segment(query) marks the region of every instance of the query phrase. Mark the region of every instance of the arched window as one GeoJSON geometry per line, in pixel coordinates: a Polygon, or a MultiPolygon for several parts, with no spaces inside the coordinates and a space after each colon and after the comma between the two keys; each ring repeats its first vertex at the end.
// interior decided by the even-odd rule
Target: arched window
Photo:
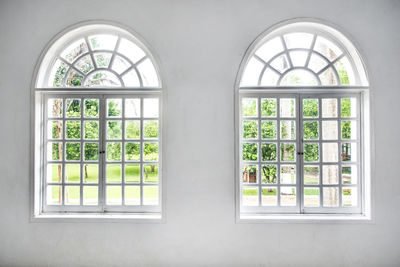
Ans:
{"type": "Polygon", "coordinates": [[[128,30],[121,27],[103,23],[86,23],[66,30],[60,34],[48,45],[40,59],[34,85],[35,121],[34,164],[35,180],[34,197],[35,204],[34,213],[35,217],[73,213],[76,214],[91,213],[101,215],[117,213],[146,214],[146,218],[161,218],[161,130],[162,84],[155,60],[147,45],[128,30]]]}
{"type": "Polygon", "coordinates": [[[369,174],[368,95],[369,90],[367,76],[361,59],[355,47],[343,34],[329,26],[312,21],[297,21],[277,26],[261,35],[249,48],[240,68],[237,83],[237,163],[237,205],[240,218],[275,218],[271,214],[326,214],[364,216],[369,212],[369,174]]]}

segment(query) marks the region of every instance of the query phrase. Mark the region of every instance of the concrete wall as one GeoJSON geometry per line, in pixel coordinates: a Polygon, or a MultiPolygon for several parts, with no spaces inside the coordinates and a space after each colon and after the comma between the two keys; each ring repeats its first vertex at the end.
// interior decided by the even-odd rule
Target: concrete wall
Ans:
{"type": "Polygon", "coordinates": [[[400,212],[399,137],[400,59],[400,1],[322,1],[314,0],[298,1],[279,0],[275,1],[104,1],[8,1],[0,0],[0,112],[1,116],[0,147],[0,265],[115,266],[119,265],[148,266],[400,266],[400,212]],[[335,23],[355,39],[368,66],[372,88],[373,119],[375,123],[375,169],[373,193],[374,205],[374,222],[369,224],[236,224],[234,198],[234,100],[234,82],[239,65],[247,47],[261,32],[277,22],[297,17],[315,17],[335,23]],[[30,84],[37,59],[45,45],[57,32],[74,23],[90,19],[106,19],[126,24],[140,34],[154,49],[160,58],[163,77],[168,89],[165,144],[166,158],[165,165],[166,224],[100,223],[29,223],[29,185],[30,173],[29,166],[30,84]]]}

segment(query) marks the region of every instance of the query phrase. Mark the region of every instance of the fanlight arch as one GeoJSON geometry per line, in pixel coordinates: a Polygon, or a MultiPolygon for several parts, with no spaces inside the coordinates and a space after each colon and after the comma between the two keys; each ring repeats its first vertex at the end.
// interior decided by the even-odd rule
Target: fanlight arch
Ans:
{"type": "Polygon", "coordinates": [[[152,54],[149,50],[148,46],[131,33],[123,28],[103,23],[94,23],[67,30],[57,36],[54,41],[49,44],[42,57],[35,84],[35,88],[42,88],[65,87],[70,88],[93,87],[140,88],[160,88],[162,85],[157,65],[152,54]]]}
{"type": "Polygon", "coordinates": [[[343,34],[329,26],[314,22],[295,22],[282,26],[278,26],[262,34],[250,47],[242,63],[241,70],[239,74],[239,87],[269,87],[292,86],[368,86],[367,75],[361,58],[356,48],[343,34]]]}

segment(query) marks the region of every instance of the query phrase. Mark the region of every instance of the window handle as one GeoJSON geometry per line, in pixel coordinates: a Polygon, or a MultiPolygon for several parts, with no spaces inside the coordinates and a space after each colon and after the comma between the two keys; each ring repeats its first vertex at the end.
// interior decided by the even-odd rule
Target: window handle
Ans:
{"type": "Polygon", "coordinates": [[[304,155],[304,152],[297,152],[297,155],[304,155]]]}
{"type": "Polygon", "coordinates": [[[104,154],[106,152],[104,151],[99,151],[99,154],[104,154]]]}

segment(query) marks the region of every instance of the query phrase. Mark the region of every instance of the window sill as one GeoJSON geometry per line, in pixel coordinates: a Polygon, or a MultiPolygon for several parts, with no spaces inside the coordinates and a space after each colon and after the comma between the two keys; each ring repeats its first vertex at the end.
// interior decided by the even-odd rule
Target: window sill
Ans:
{"type": "Polygon", "coordinates": [[[362,214],[240,214],[236,221],[238,223],[374,223],[370,215],[362,214]]]}
{"type": "Polygon", "coordinates": [[[31,222],[119,222],[142,223],[165,223],[164,219],[161,213],[144,214],[138,213],[44,213],[31,216],[31,222]]]}

